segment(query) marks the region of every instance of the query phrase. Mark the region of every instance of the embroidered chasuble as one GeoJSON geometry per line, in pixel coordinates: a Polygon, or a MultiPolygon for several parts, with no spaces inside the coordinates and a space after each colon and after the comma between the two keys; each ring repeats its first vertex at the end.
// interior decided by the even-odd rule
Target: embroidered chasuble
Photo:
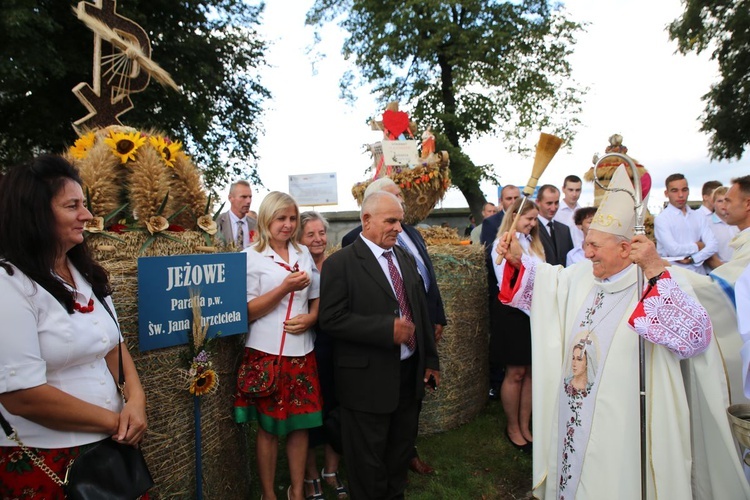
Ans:
{"type": "Polygon", "coordinates": [[[640,500],[640,430],[638,364],[638,335],[646,339],[648,499],[687,499],[750,498],[750,491],[741,468],[724,412],[726,385],[716,344],[705,312],[690,295],[692,289],[680,286],[666,274],[640,304],[636,299],[637,268],[633,265],[610,282],[594,280],[590,260],[567,268],[534,262],[525,257],[514,291],[500,290],[503,302],[530,311],[532,332],[533,408],[534,447],[533,462],[533,492],[537,499],[609,499],[640,500]],[[690,440],[700,438],[697,453],[709,453],[717,465],[708,468],[705,456],[696,460],[707,469],[693,475],[693,451],[690,440]],[[692,436],[688,395],[696,397],[704,420],[692,436]],[[694,385],[685,390],[680,359],[693,356],[687,369],[694,385]],[[695,379],[706,378],[707,390],[695,379]],[[708,439],[716,442],[705,446],[708,439]]]}

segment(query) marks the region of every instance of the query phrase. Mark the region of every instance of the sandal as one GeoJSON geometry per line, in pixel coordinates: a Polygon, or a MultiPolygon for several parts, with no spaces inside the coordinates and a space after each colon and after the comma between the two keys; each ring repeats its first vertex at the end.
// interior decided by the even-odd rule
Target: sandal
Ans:
{"type": "MultiPolygon", "coordinates": [[[[338,475],[338,471],[331,473],[326,473],[324,467],[321,471],[321,476],[324,478],[335,478],[336,482],[335,489],[338,499],[344,499],[348,498],[348,491],[340,479],[338,475]]],[[[326,483],[330,485],[327,480],[326,483]]]]}
{"type": "Polygon", "coordinates": [[[313,493],[305,496],[305,500],[324,500],[325,498],[322,492],[322,487],[321,478],[317,478],[313,479],[304,479],[304,484],[313,484],[313,493]]]}

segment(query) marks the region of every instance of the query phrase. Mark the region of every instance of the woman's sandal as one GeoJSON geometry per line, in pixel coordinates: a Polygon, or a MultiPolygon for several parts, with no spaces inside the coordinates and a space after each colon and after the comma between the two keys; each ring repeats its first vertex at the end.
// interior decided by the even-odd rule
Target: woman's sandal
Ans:
{"type": "Polygon", "coordinates": [[[313,493],[305,496],[305,500],[324,500],[325,498],[322,492],[322,487],[321,478],[317,478],[313,479],[304,479],[304,484],[313,484],[313,493]]]}
{"type": "MultiPolygon", "coordinates": [[[[335,489],[338,499],[343,499],[348,498],[348,491],[340,479],[338,475],[338,471],[330,473],[326,473],[324,467],[321,471],[321,475],[324,479],[327,478],[335,478],[336,482],[335,489]]],[[[327,480],[326,483],[330,485],[327,480]]]]}

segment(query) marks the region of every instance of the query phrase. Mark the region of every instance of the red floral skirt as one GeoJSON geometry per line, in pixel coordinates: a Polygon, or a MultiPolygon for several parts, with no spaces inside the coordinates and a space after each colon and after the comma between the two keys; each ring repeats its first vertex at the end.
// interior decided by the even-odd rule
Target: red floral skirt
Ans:
{"type": "MultiPolygon", "coordinates": [[[[17,447],[0,447],[0,499],[5,500],[24,500],[28,499],[41,500],[61,500],[65,498],[63,487],[57,484],[24,453],[21,448],[17,447]]],[[[33,454],[43,459],[44,463],[62,480],[65,478],[67,466],[71,460],[76,458],[83,451],[96,443],[69,448],[51,449],[30,448],[33,454]]],[[[148,500],[148,493],[141,497],[142,500],[148,500]]]]}
{"type": "MultiPolygon", "coordinates": [[[[296,430],[306,429],[322,426],[322,403],[315,354],[311,352],[304,356],[297,357],[281,356],[280,373],[275,392],[267,397],[254,397],[237,389],[234,406],[234,416],[238,424],[256,420],[267,433],[282,436],[296,430]]],[[[251,348],[245,348],[242,364],[251,364],[255,360],[268,354],[251,348]]]]}

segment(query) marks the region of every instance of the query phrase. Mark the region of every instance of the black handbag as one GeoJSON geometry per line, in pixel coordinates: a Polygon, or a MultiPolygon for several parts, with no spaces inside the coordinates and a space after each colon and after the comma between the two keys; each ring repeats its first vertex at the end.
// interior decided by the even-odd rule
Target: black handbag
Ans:
{"type": "MultiPolygon", "coordinates": [[[[132,446],[120,443],[108,438],[84,448],[83,452],[68,464],[66,473],[63,480],[45,465],[43,460],[25,446],[4,416],[0,412],[0,424],[9,438],[19,444],[24,453],[58,485],[62,487],[68,500],[135,500],[148,491],[154,484],[153,480],[141,450],[132,446]]],[[[118,342],[119,364],[118,385],[124,401],[123,385],[125,381],[123,372],[121,346],[118,342]]],[[[113,313],[104,299],[100,300],[117,324],[113,313]]]]}
{"type": "Polygon", "coordinates": [[[77,457],[69,466],[63,486],[67,498],[73,500],[96,500],[100,499],[127,500],[134,500],[148,491],[154,483],[141,450],[128,445],[122,444],[108,438],[97,443],[77,457]]]}

